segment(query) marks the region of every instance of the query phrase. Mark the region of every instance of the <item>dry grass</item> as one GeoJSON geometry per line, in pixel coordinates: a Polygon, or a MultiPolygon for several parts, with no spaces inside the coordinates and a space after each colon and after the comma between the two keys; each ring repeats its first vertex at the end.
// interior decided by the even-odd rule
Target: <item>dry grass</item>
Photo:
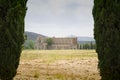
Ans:
{"type": "Polygon", "coordinates": [[[97,55],[94,50],[24,50],[21,55],[21,59],[20,64],[18,70],[18,72],[14,80],[100,80],[99,71],[98,73],[97,65],[98,61],[97,60],[97,55]]]}

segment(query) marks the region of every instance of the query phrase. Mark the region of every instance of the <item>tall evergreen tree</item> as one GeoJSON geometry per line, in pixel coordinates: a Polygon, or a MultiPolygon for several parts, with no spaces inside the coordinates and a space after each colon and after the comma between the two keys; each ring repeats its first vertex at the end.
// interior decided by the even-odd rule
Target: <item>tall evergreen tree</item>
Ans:
{"type": "Polygon", "coordinates": [[[120,0],[94,0],[94,2],[93,15],[95,24],[94,25],[94,34],[96,41],[96,45],[97,49],[96,50],[98,54],[99,63],[98,66],[100,70],[101,80],[120,80],[120,0]]]}
{"type": "Polygon", "coordinates": [[[20,56],[22,45],[24,42],[24,20],[26,12],[26,6],[27,0],[0,0],[0,80],[13,80],[13,78],[16,74],[19,63],[20,56]]]}

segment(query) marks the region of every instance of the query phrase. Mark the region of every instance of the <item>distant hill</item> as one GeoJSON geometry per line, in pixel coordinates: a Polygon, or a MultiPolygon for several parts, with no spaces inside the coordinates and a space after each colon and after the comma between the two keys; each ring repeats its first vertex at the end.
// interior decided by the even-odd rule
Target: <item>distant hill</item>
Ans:
{"type": "Polygon", "coordinates": [[[78,41],[95,41],[93,37],[77,37],[78,41]]]}
{"type": "Polygon", "coordinates": [[[37,37],[40,36],[45,37],[47,36],[42,35],[37,33],[31,32],[26,31],[25,33],[27,36],[27,40],[31,40],[36,41],[37,37]]]}
{"type": "Polygon", "coordinates": [[[36,40],[38,36],[45,37],[47,36],[42,35],[37,33],[31,32],[26,31],[25,34],[26,36],[27,34],[27,40],[25,40],[24,47],[24,49],[34,49],[34,47],[36,40]]]}
{"type": "Polygon", "coordinates": [[[96,44],[95,43],[95,41],[83,41],[78,41],[79,44],[91,44],[91,43],[92,42],[92,44],[96,44]]]}
{"type": "MultiPolygon", "coordinates": [[[[27,40],[25,42],[26,45],[26,42],[31,40],[35,42],[38,36],[44,37],[48,37],[46,36],[44,36],[44,35],[32,32],[30,32],[26,31],[25,33],[27,36],[27,40]]],[[[83,44],[93,42],[91,43],[95,43],[95,41],[93,37],[80,37],[82,36],[78,37],[77,38],[78,43],[83,44]]],[[[67,36],[70,37],[76,37],[73,35],[71,36],[67,36]]]]}
{"type": "Polygon", "coordinates": [[[92,37],[77,37],[77,40],[79,44],[90,44],[92,42],[94,45],[95,43],[95,39],[92,37]]]}
{"type": "MultiPolygon", "coordinates": [[[[30,45],[33,44],[32,47],[34,47],[36,40],[38,36],[44,37],[48,37],[46,36],[44,36],[44,35],[32,32],[30,32],[26,31],[25,33],[27,36],[27,40],[25,40],[24,47],[27,49],[32,49],[28,47],[32,46],[30,45]],[[32,41],[32,42],[31,43],[31,41],[32,41]]],[[[90,44],[92,42],[94,45],[95,43],[95,41],[93,37],[77,37],[77,39],[78,43],[81,44],[90,44]]],[[[77,36],[72,36],[74,35],[70,36],[67,37],[75,37],[77,36]]]]}
{"type": "MultiPolygon", "coordinates": [[[[26,31],[25,33],[27,36],[27,40],[34,40],[35,41],[36,40],[38,36],[44,37],[48,37],[46,36],[44,36],[44,35],[32,32],[30,32],[26,31]]],[[[77,40],[82,42],[86,41],[84,42],[95,41],[93,37],[80,37],[82,36],[78,37],[77,36],[77,40]]],[[[73,36],[68,36],[71,37],[75,37],[73,36]]]]}

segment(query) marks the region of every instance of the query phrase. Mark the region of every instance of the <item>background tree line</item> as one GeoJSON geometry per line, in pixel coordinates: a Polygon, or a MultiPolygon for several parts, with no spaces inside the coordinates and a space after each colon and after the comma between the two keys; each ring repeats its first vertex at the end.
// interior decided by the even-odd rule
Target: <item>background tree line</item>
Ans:
{"type": "Polygon", "coordinates": [[[78,47],[78,49],[86,49],[84,50],[96,49],[96,44],[92,42],[88,43],[80,44],[79,42],[78,47]]]}

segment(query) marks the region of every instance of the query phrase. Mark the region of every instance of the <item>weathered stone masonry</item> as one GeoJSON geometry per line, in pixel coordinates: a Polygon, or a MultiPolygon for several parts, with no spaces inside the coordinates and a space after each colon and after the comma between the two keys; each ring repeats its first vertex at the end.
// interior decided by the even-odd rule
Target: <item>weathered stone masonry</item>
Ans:
{"type": "MultiPolygon", "coordinates": [[[[53,42],[51,46],[50,45],[50,49],[77,49],[78,45],[77,47],[77,38],[76,37],[74,38],[59,38],[53,37],[51,38],[53,42]]],[[[46,41],[49,37],[43,37],[39,36],[37,39],[35,46],[36,49],[44,50],[48,49],[47,45],[48,45],[46,41]]]]}

